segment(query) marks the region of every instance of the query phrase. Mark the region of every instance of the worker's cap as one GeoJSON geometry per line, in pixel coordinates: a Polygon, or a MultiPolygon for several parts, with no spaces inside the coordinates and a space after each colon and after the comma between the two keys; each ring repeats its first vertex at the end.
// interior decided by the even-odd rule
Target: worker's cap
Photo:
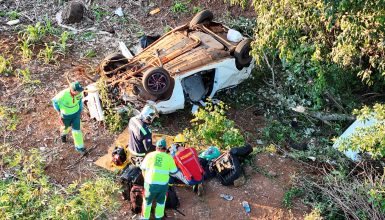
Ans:
{"type": "Polygon", "coordinates": [[[71,88],[73,91],[82,92],[84,89],[81,84],[77,81],[76,82],[72,82],[71,84],[71,88]]]}
{"type": "Polygon", "coordinates": [[[166,148],[167,147],[166,140],[163,138],[159,140],[156,142],[156,147],[161,148],[166,148]]]}

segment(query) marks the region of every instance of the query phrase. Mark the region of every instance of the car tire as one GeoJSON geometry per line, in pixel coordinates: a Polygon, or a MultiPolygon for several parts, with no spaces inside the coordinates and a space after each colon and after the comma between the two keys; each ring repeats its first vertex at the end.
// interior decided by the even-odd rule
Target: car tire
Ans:
{"type": "Polygon", "coordinates": [[[101,63],[100,70],[101,75],[109,77],[110,75],[114,74],[113,70],[121,65],[123,65],[128,62],[127,58],[122,55],[124,54],[118,53],[113,53],[106,56],[101,63]]]}
{"type": "Polygon", "coordinates": [[[252,60],[252,56],[249,54],[251,50],[251,44],[252,40],[250,39],[244,39],[238,44],[234,52],[234,56],[236,60],[238,70],[239,69],[248,66],[252,60]]]}
{"type": "Polygon", "coordinates": [[[144,88],[148,93],[157,97],[158,98],[165,94],[169,89],[171,84],[171,78],[168,72],[168,71],[161,67],[152,67],[144,72],[142,80],[142,83],[144,88]]]}
{"type": "Polygon", "coordinates": [[[189,27],[191,28],[197,24],[208,23],[212,21],[214,17],[213,13],[209,10],[203,10],[195,15],[191,21],[190,20],[189,27]]]}

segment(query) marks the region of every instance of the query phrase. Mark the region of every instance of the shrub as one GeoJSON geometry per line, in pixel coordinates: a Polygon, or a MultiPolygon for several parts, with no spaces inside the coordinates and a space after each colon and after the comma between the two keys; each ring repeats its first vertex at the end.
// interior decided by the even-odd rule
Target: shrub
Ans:
{"type": "Polygon", "coordinates": [[[46,33],[46,30],[44,26],[39,22],[38,22],[34,25],[36,26],[30,25],[28,25],[26,29],[23,32],[23,39],[25,39],[29,42],[27,43],[36,43],[42,40],[46,33]]]}
{"type": "Polygon", "coordinates": [[[222,102],[216,105],[210,102],[208,102],[205,108],[200,108],[191,121],[192,127],[191,129],[186,129],[184,133],[189,142],[194,146],[208,146],[212,145],[217,146],[223,149],[228,149],[235,146],[239,146],[243,145],[245,141],[244,138],[240,132],[235,126],[234,122],[226,117],[226,112],[229,108],[222,102]]]}
{"type": "Polygon", "coordinates": [[[17,114],[17,110],[13,108],[2,106],[0,106],[0,134],[7,131],[15,131],[17,126],[19,122],[19,118],[17,114]]]}
{"type": "Polygon", "coordinates": [[[65,188],[50,182],[49,177],[44,174],[44,159],[36,149],[33,149],[28,152],[10,146],[0,145],[0,156],[2,159],[0,165],[4,170],[5,177],[0,180],[0,215],[5,219],[93,219],[97,217],[102,217],[104,213],[112,212],[117,208],[118,204],[115,198],[119,188],[115,184],[112,179],[99,177],[94,180],[90,180],[83,183],[74,183],[65,188]]]}
{"type": "Polygon", "coordinates": [[[286,191],[284,195],[283,200],[282,202],[285,207],[290,209],[291,207],[292,209],[292,201],[294,198],[299,196],[302,195],[303,191],[303,190],[300,189],[295,187],[293,187],[286,191]]]}
{"type": "Polygon", "coordinates": [[[133,111],[132,106],[125,106],[125,108],[121,108],[122,110],[120,111],[114,108],[116,107],[109,96],[109,89],[104,79],[102,77],[97,83],[97,85],[102,103],[105,115],[105,121],[106,125],[110,132],[117,132],[121,131],[127,127],[130,118],[133,114],[133,111]]]}

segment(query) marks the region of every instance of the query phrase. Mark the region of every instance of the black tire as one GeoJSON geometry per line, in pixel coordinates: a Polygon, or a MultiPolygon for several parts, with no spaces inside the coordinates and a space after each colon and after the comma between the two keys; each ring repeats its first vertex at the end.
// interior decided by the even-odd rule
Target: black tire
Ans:
{"type": "Polygon", "coordinates": [[[234,52],[234,56],[236,60],[237,66],[238,69],[249,65],[252,60],[252,56],[250,54],[251,48],[251,44],[252,40],[250,39],[244,39],[238,44],[234,52]]]}
{"type": "Polygon", "coordinates": [[[213,13],[209,10],[203,10],[195,15],[191,21],[190,20],[189,27],[191,28],[197,24],[208,23],[212,21],[214,17],[213,13]]]}
{"type": "Polygon", "coordinates": [[[113,53],[106,56],[101,63],[100,70],[102,75],[109,77],[113,75],[115,73],[114,70],[124,64],[128,63],[128,59],[125,57],[120,53],[113,53]]]}
{"type": "Polygon", "coordinates": [[[170,88],[171,82],[171,78],[168,72],[168,71],[161,67],[152,67],[144,72],[142,80],[142,83],[145,90],[152,95],[156,96],[158,98],[165,94],[168,90],[170,88]]]}

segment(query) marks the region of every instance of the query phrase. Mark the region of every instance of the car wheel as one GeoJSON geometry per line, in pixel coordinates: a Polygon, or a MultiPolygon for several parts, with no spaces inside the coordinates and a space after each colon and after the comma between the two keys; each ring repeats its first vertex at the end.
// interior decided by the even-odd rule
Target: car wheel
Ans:
{"type": "Polygon", "coordinates": [[[212,12],[209,10],[203,10],[194,16],[192,20],[190,21],[189,26],[191,28],[197,24],[208,23],[212,21],[214,16],[212,12]]]}
{"type": "Polygon", "coordinates": [[[102,76],[106,76],[109,77],[115,73],[114,70],[122,65],[127,64],[128,62],[127,58],[125,57],[120,53],[113,53],[106,56],[101,63],[100,69],[100,73],[102,76]]]}
{"type": "Polygon", "coordinates": [[[142,83],[143,85],[145,90],[152,95],[159,97],[166,93],[170,87],[171,82],[171,78],[168,72],[164,68],[160,67],[153,67],[149,69],[143,74],[142,83]]]}
{"type": "Polygon", "coordinates": [[[234,52],[234,56],[238,65],[237,66],[238,69],[242,68],[249,65],[252,60],[252,56],[250,54],[251,48],[251,44],[252,40],[250,39],[244,39],[238,44],[234,52]]]}

